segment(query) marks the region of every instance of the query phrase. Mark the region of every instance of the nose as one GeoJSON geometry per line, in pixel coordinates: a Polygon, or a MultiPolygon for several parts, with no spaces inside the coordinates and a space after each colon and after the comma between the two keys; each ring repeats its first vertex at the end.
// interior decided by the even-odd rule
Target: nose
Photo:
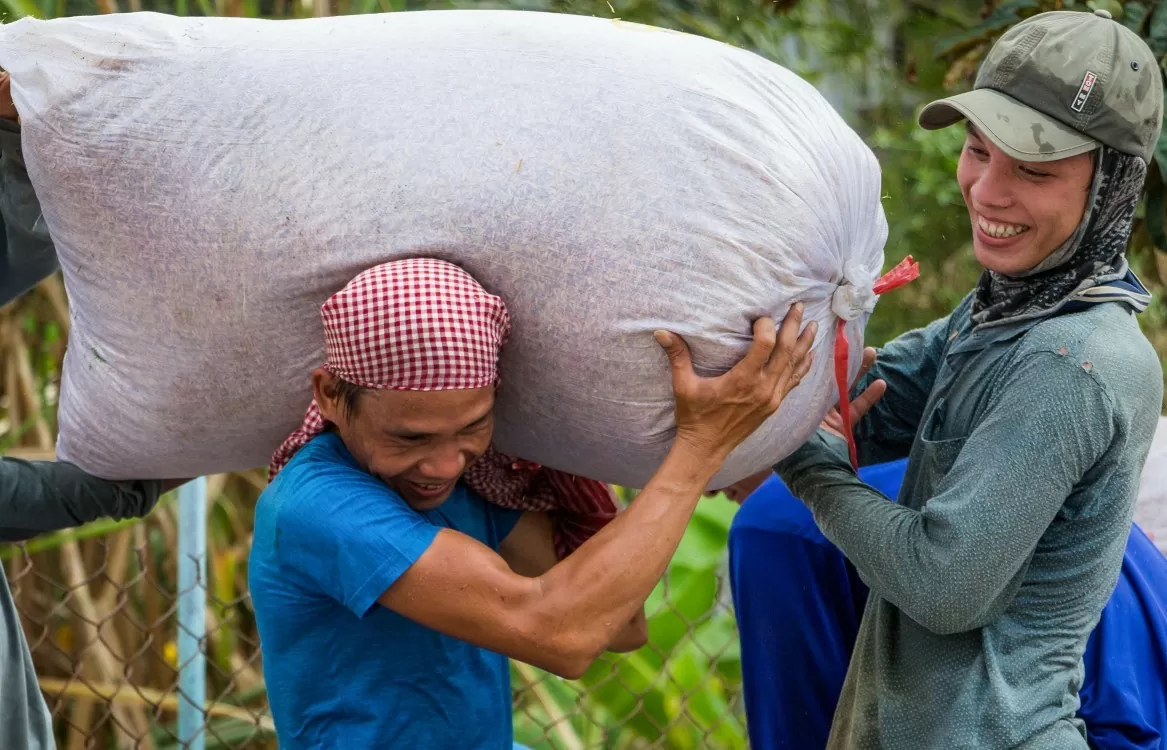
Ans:
{"type": "Polygon", "coordinates": [[[434,448],[419,465],[422,474],[429,479],[437,481],[452,481],[462,474],[466,466],[466,457],[456,441],[450,441],[434,448]]]}
{"type": "Polygon", "coordinates": [[[970,195],[975,206],[994,209],[1002,209],[1010,207],[1014,200],[1012,172],[1002,159],[992,157],[977,176],[970,189],[970,195]]]}

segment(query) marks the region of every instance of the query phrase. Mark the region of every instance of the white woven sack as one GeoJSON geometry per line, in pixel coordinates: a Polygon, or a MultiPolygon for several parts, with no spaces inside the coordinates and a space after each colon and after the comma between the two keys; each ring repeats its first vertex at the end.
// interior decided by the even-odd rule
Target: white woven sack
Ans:
{"type": "Polygon", "coordinates": [[[508,303],[515,323],[505,354],[495,442],[502,451],[602,480],[642,487],[666,452],[674,427],[668,364],[650,332],[663,327],[686,336],[702,373],[721,373],[744,354],[755,317],[781,314],[798,299],[821,326],[814,371],[771,421],[733,455],[713,484],[725,485],[782,458],[807,438],[834,399],[831,347],[836,312],[848,317],[854,370],[886,236],[878,166],[871,152],[809,84],[757,55],[703,38],[598,18],[486,10],[415,12],[291,21],[174,17],[150,13],[19,21],[0,28],[0,64],[11,73],[28,168],[60,255],[74,317],[61,392],[59,456],[105,477],[192,476],[264,465],[279,442],[297,426],[310,399],[309,373],[324,357],[319,305],[363,269],[391,259],[428,255],[457,262],[508,303]]]}

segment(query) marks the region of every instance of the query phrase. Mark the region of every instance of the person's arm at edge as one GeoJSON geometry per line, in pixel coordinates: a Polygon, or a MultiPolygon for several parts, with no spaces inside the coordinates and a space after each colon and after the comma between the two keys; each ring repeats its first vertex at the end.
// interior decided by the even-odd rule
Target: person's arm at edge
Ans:
{"type": "Polygon", "coordinates": [[[39,201],[26,171],[21,148],[21,130],[11,97],[8,73],[0,73],[0,218],[3,224],[3,249],[0,253],[0,306],[8,304],[53,274],[58,268],[56,251],[42,216],[39,201]]]}
{"type": "Polygon", "coordinates": [[[0,461],[0,542],[24,541],[43,533],[74,527],[105,517],[119,520],[146,516],[152,510],[161,494],[185,482],[180,480],[109,481],[90,476],[71,463],[59,461],[33,461],[4,457],[0,461]]]}

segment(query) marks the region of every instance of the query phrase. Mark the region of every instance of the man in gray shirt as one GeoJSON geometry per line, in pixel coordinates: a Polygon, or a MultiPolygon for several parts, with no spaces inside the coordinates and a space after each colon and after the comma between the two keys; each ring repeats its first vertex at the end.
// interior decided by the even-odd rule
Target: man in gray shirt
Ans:
{"type": "MultiPolygon", "coordinates": [[[[161,492],[182,482],[137,481],[111,482],[92,477],[69,463],[0,458],[0,542],[19,542],[44,532],[77,526],[102,517],[123,518],[144,516],[151,511],[161,492]]],[[[3,246],[0,250],[0,306],[20,296],[56,270],[58,261],[34,192],[26,172],[20,150],[20,131],[10,94],[7,73],[0,74],[0,218],[3,224],[3,246]]],[[[49,710],[38,685],[32,659],[4,571],[0,566],[0,748],[7,750],[39,750],[55,747],[49,710]]]]}

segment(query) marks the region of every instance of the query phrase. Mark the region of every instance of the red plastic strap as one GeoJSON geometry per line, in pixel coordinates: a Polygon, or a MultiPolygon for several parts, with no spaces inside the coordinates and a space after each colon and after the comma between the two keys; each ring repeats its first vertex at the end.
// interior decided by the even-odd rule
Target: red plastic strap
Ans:
{"type": "MultiPolygon", "coordinates": [[[[834,356],[836,385],[839,395],[838,407],[844,433],[847,437],[851,464],[858,471],[857,445],[854,438],[851,414],[848,379],[849,371],[849,343],[845,331],[847,321],[841,318],[837,321],[834,356]]],[[[898,288],[917,278],[919,274],[918,263],[909,255],[893,268],[877,280],[873,286],[874,293],[880,295],[898,288]]]]}

